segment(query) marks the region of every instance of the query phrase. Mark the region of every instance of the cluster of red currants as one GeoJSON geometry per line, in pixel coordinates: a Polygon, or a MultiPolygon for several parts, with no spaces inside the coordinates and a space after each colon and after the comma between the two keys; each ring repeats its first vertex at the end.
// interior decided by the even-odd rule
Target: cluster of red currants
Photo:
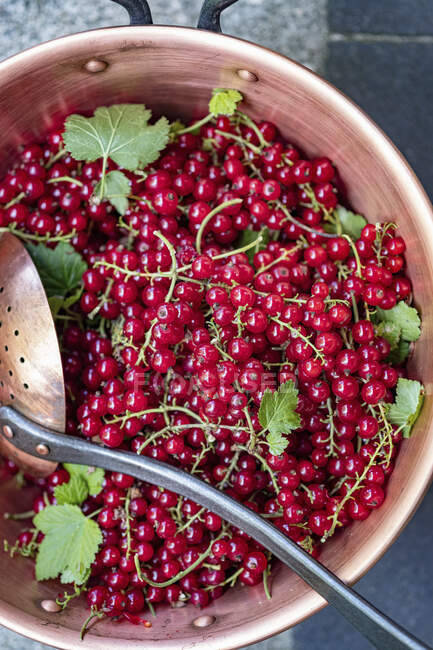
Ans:
{"type": "MultiPolygon", "coordinates": [[[[325,232],[326,223],[335,225],[339,180],[329,158],[306,159],[299,150],[283,141],[274,125],[266,121],[249,128],[222,116],[196,134],[180,134],[146,174],[126,172],[131,184],[130,207],[120,219],[108,201],[97,203],[90,198],[102,171],[100,162],[80,164],[62,150],[61,132],[50,134],[45,144],[24,148],[19,162],[0,182],[0,226],[19,230],[51,244],[66,239],[87,261],[81,299],[70,311],[69,322],[59,321],[67,396],[67,432],[183,467],[267,517],[286,534],[316,556],[321,543],[338,528],[365,518],[385,501],[384,483],[391,472],[402,434],[386,422],[381,405],[394,400],[392,390],[405,369],[389,364],[390,343],[378,334],[370,316],[376,306],[386,311],[411,294],[411,285],[404,272],[404,242],[390,226],[365,225],[358,240],[325,232]],[[266,389],[274,390],[289,380],[297,387],[300,427],[285,438],[286,451],[272,455],[257,412],[266,389]]],[[[249,586],[266,581],[271,557],[253,540],[187,498],[120,474],[106,474],[102,493],[83,502],[83,513],[89,514],[101,508],[97,518],[105,539],[92,567],[87,596],[89,605],[109,615],[134,619],[151,603],[190,601],[201,608],[238,580],[249,586]]],[[[34,502],[35,512],[54,502],[54,487],[70,479],[61,468],[45,480],[34,480],[41,492],[34,502]]],[[[18,543],[28,544],[32,533],[23,532],[18,543]]],[[[17,471],[9,461],[6,471],[17,471]]]]}

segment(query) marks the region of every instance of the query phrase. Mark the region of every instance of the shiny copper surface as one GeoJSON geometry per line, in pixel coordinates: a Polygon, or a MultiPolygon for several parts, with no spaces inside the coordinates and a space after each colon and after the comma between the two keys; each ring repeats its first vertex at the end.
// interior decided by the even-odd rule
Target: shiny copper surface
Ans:
{"type": "MultiPolygon", "coordinates": [[[[187,118],[204,113],[212,87],[237,87],[246,96],[245,109],[252,116],[275,120],[286,138],[301,146],[310,155],[329,155],[336,163],[348,190],[351,204],[371,220],[395,219],[408,244],[408,264],[417,304],[423,314],[423,331],[411,366],[427,388],[427,399],[412,439],[403,443],[384,506],[331,541],[322,554],[322,562],[346,581],[354,582],[377,561],[410,518],[430,481],[433,464],[433,420],[431,395],[433,376],[433,261],[433,223],[431,206],[414,174],[388,139],[354,104],[320,78],[286,58],[258,46],[226,36],[182,28],[162,27],[130,27],[98,30],[64,38],[31,49],[0,64],[0,136],[1,164],[5,169],[18,145],[41,137],[47,129],[60,124],[63,116],[72,111],[89,112],[97,106],[123,101],[143,101],[158,113],[187,118]],[[97,59],[109,65],[97,75],[86,70],[85,63],[97,59]],[[255,84],[241,78],[236,71],[247,70],[257,77],[255,84]]],[[[279,632],[317,611],[325,602],[287,569],[280,568],[274,573],[271,601],[267,601],[261,587],[231,590],[202,613],[216,620],[205,629],[192,625],[199,612],[190,606],[160,611],[151,628],[98,622],[80,643],[77,636],[83,620],[83,604],[73,600],[65,612],[50,614],[40,608],[40,601],[52,598],[59,590],[57,583],[34,583],[32,563],[0,554],[0,623],[57,648],[120,650],[145,649],[220,650],[241,647],[279,632]]],[[[0,504],[3,510],[25,510],[30,503],[22,503],[22,494],[7,486],[0,489],[0,504]]],[[[2,523],[1,535],[12,539],[18,525],[10,521],[2,523]]],[[[35,400],[33,411],[39,410],[35,400]]]]}
{"type": "MultiPolygon", "coordinates": [[[[65,421],[65,397],[62,367],[57,337],[44,289],[33,263],[23,244],[16,236],[4,232],[0,238],[0,403],[12,406],[29,418],[54,430],[64,431],[65,421]]],[[[45,476],[54,471],[56,464],[38,459],[18,450],[0,435],[0,453],[7,455],[15,461],[22,469],[38,476],[45,476]]],[[[11,429],[4,434],[9,438],[14,434],[11,429]]]]}

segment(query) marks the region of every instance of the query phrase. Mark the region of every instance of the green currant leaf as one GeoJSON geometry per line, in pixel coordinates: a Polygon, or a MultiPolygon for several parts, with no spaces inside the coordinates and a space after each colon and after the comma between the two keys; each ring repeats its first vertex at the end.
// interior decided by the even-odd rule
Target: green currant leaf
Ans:
{"type": "Polygon", "coordinates": [[[410,352],[410,343],[402,339],[401,338],[398,344],[395,349],[391,351],[386,360],[389,363],[393,365],[401,365],[407,358],[410,352]]]}
{"type": "Polygon", "coordinates": [[[39,546],[36,562],[36,580],[43,580],[54,578],[67,571],[66,576],[78,584],[94,560],[97,551],[102,541],[102,535],[97,523],[84,515],[77,505],[57,505],[47,507],[36,515],[33,520],[35,527],[45,535],[39,546]]]}
{"type": "Polygon", "coordinates": [[[92,496],[96,496],[101,492],[104,475],[104,469],[89,466],[74,464],[64,463],[63,467],[67,470],[71,477],[80,477],[86,482],[89,494],[92,496]]]}
{"type": "Polygon", "coordinates": [[[293,381],[289,380],[280,386],[278,390],[273,392],[269,389],[265,390],[260,406],[258,415],[261,426],[268,431],[267,440],[273,453],[282,447],[286,448],[287,442],[281,434],[290,434],[292,430],[296,429],[300,426],[301,420],[299,415],[295,410],[298,403],[298,390],[296,389],[293,381]]]}
{"type": "Polygon", "coordinates": [[[332,233],[336,233],[337,235],[346,234],[351,237],[352,240],[356,240],[360,237],[362,229],[368,223],[362,215],[354,213],[339,205],[335,208],[334,215],[337,221],[334,223],[330,223],[326,224],[326,231],[332,233]]]}
{"type": "Polygon", "coordinates": [[[90,570],[88,569],[79,574],[75,574],[74,572],[69,569],[64,570],[60,576],[60,580],[62,584],[68,584],[73,583],[77,585],[80,585],[86,582],[90,576],[90,570]]]}
{"type": "Polygon", "coordinates": [[[246,251],[246,255],[247,255],[250,263],[252,264],[255,253],[265,249],[269,242],[270,238],[270,233],[268,228],[264,226],[260,231],[256,231],[248,229],[244,230],[238,240],[237,245],[240,248],[249,244],[256,241],[257,245],[251,248],[246,251]],[[259,242],[259,235],[261,235],[261,239],[259,242]]]}
{"type": "MultiPolygon", "coordinates": [[[[125,213],[129,206],[128,197],[131,192],[131,188],[130,181],[122,171],[115,170],[106,174],[102,194],[101,199],[107,199],[122,216],[125,213]]],[[[100,180],[96,185],[93,192],[93,196],[100,196],[102,181],[100,180]]]]}
{"type": "Polygon", "coordinates": [[[403,301],[401,301],[391,309],[385,310],[377,307],[376,317],[380,322],[394,325],[400,328],[402,338],[407,341],[414,341],[418,339],[420,335],[420,329],[421,321],[418,313],[416,309],[408,305],[403,301]]]}
{"type": "Polygon", "coordinates": [[[424,389],[420,382],[403,378],[399,378],[397,384],[395,401],[390,407],[388,413],[388,418],[391,423],[399,427],[402,427],[403,435],[406,439],[410,437],[411,430],[419,415],[422,408],[424,397],[424,389]]]}
{"type": "Polygon", "coordinates": [[[233,115],[239,103],[243,100],[243,96],[239,91],[232,89],[217,88],[212,91],[212,97],[209,103],[209,111],[213,116],[226,115],[233,115]]]}
{"type": "Polygon", "coordinates": [[[58,505],[68,504],[75,505],[79,505],[85,501],[89,493],[88,487],[86,481],[81,476],[77,475],[78,476],[71,476],[69,482],[56,486],[54,490],[54,495],[57,501],[58,505]]]}
{"type": "Polygon", "coordinates": [[[288,441],[284,435],[280,433],[274,431],[267,434],[266,439],[269,445],[269,452],[273,455],[278,456],[282,454],[288,445],[288,441]]]}
{"type": "Polygon", "coordinates": [[[400,339],[401,335],[401,328],[394,323],[381,321],[375,328],[376,335],[385,338],[390,344],[392,350],[396,349],[400,339]]]}
{"type": "Polygon", "coordinates": [[[87,118],[81,115],[75,114],[68,117],[65,123],[65,130],[63,134],[63,139],[65,147],[76,160],[85,160],[89,162],[102,158],[106,161],[110,158],[120,166],[132,171],[145,166],[156,160],[160,152],[168,142],[169,132],[169,124],[166,118],[162,118],[152,126],[147,125],[152,113],[141,104],[119,104],[108,107],[100,107],[95,110],[93,117],[87,118]]]}
{"type": "MultiPolygon", "coordinates": [[[[37,269],[48,298],[64,298],[69,293],[76,290],[81,280],[83,274],[87,269],[87,265],[80,254],[69,244],[61,241],[54,249],[49,248],[43,244],[26,243],[26,247],[37,269]]],[[[55,309],[59,303],[55,300],[55,309]]]]}

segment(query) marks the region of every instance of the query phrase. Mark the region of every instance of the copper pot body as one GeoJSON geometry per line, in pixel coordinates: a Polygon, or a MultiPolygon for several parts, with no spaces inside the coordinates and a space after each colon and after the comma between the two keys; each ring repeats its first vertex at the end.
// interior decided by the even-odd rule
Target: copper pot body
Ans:
{"type": "MultiPolygon", "coordinates": [[[[246,97],[245,110],[253,117],[270,119],[277,124],[286,138],[304,149],[309,156],[327,155],[335,162],[348,189],[349,203],[372,221],[395,219],[408,245],[407,259],[417,304],[423,315],[423,331],[410,366],[426,387],[428,397],[412,438],[403,443],[384,505],[361,524],[355,524],[327,544],[320,559],[324,564],[350,584],[362,576],[382,555],[413,514],[431,479],[433,464],[433,419],[431,393],[433,377],[433,261],[433,211],[419,182],[395,147],[364,113],[328,83],[291,60],[256,45],[227,36],[184,28],[156,26],[103,29],[65,37],[33,48],[0,63],[0,166],[5,170],[19,144],[37,140],[69,113],[92,111],[96,106],[122,102],[143,102],[157,113],[188,119],[205,113],[211,90],[215,87],[238,88],[246,97]]],[[[130,650],[138,648],[223,650],[241,647],[283,631],[319,610],[325,602],[288,568],[279,567],[273,573],[271,601],[266,600],[262,587],[232,589],[203,612],[202,626],[193,623],[202,613],[190,606],[160,610],[151,628],[99,621],[80,643],[78,633],[85,615],[82,603],[73,600],[65,612],[51,615],[39,607],[42,600],[55,597],[60,587],[55,582],[36,584],[31,561],[12,559],[0,552],[0,623],[24,635],[59,648],[130,650]]],[[[27,510],[26,497],[9,485],[0,488],[1,511],[27,510]]],[[[0,519],[0,537],[12,540],[20,525],[0,519]]]]}

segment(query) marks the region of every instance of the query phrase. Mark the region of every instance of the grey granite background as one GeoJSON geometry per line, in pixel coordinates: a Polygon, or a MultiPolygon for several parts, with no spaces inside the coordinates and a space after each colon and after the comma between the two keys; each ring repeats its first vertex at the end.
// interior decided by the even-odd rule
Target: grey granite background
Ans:
{"type": "MultiPolygon", "coordinates": [[[[241,0],[225,12],[222,22],[225,33],[249,39],[288,55],[322,74],[349,95],[367,111],[392,138],[407,157],[429,192],[433,192],[433,167],[431,163],[431,144],[433,132],[433,37],[432,0],[287,0],[241,0]]],[[[433,559],[430,542],[433,516],[433,490],[430,490],[413,520],[385,556],[357,585],[359,592],[422,639],[433,644],[433,559]]],[[[0,0],[0,60],[36,43],[75,31],[127,22],[126,11],[108,0],[0,0]]],[[[368,650],[371,646],[330,607],[291,630],[254,646],[253,650],[346,650],[368,650]]],[[[196,25],[201,0],[150,0],[155,23],[196,25]]],[[[5,650],[44,650],[45,647],[0,628],[0,649],[5,650]]]]}

